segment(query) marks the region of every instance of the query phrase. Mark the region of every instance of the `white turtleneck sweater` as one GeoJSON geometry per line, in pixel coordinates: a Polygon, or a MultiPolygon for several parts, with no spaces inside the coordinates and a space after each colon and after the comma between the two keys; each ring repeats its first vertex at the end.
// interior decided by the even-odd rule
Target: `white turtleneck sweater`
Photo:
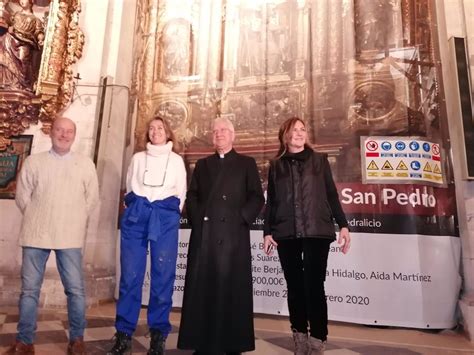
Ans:
{"type": "Polygon", "coordinates": [[[172,151],[172,142],[169,142],[164,145],[154,145],[147,142],[146,151],[135,153],[128,168],[126,187],[127,193],[132,191],[137,195],[147,198],[151,202],[158,200],[162,200],[170,196],[174,196],[180,199],[180,209],[182,209],[184,204],[186,193],[186,170],[182,157],[172,151]]]}

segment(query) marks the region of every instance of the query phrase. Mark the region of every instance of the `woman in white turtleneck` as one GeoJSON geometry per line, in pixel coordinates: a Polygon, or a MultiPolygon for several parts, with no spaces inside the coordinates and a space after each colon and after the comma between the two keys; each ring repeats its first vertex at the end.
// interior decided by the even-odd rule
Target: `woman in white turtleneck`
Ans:
{"type": "Polygon", "coordinates": [[[131,338],[136,327],[141,306],[142,287],[145,273],[147,250],[149,246],[151,263],[150,268],[151,283],[147,319],[151,335],[149,354],[163,354],[165,341],[171,329],[169,318],[172,302],[172,296],[175,277],[180,212],[184,203],[186,192],[186,172],[183,160],[174,150],[174,136],[167,122],[162,117],[156,117],[149,123],[147,136],[148,140],[146,151],[136,153],[133,157],[127,173],[127,194],[125,198],[126,208],[121,220],[121,240],[120,251],[121,273],[119,298],[117,302],[116,326],[115,342],[108,354],[127,354],[131,352],[131,338]]]}

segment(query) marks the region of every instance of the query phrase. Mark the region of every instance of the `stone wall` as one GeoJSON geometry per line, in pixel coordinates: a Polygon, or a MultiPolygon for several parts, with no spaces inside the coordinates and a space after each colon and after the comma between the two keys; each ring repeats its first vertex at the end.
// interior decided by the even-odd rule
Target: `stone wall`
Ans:
{"type": "MultiPolygon", "coordinates": [[[[131,133],[126,132],[129,100],[129,88],[131,80],[133,39],[135,23],[136,0],[110,1],[83,0],[80,24],[85,33],[86,41],[82,59],[78,62],[75,72],[81,74],[73,100],[64,115],[74,120],[77,125],[77,137],[72,149],[92,157],[98,149],[97,168],[100,186],[100,204],[89,222],[88,233],[84,250],[84,257],[88,305],[92,305],[104,300],[112,299],[115,286],[115,251],[117,234],[117,224],[125,146],[125,137],[131,133]],[[108,87],[102,90],[102,77],[107,77],[108,87]],[[102,116],[102,125],[98,125],[102,116]],[[99,128],[102,134],[98,138],[99,128]],[[101,105],[102,96],[105,104],[101,105]]],[[[21,221],[21,215],[13,200],[0,200],[0,305],[14,305],[18,303],[20,286],[21,249],[18,245],[18,237],[21,221]]],[[[63,307],[66,299],[56,269],[54,253],[48,262],[41,298],[41,305],[48,307],[63,307]]],[[[30,127],[25,133],[34,135],[32,150],[32,154],[51,149],[50,138],[40,131],[41,125],[30,127]]]]}

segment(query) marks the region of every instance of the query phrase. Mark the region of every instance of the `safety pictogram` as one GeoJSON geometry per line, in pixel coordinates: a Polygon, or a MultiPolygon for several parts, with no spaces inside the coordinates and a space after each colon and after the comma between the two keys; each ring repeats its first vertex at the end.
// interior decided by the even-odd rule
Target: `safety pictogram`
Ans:
{"type": "Polygon", "coordinates": [[[366,143],[366,149],[370,151],[374,151],[378,149],[378,143],[372,140],[371,140],[366,143]]]}
{"type": "Polygon", "coordinates": [[[441,171],[438,165],[439,164],[435,164],[434,166],[433,173],[437,174],[441,174],[441,171]]]}
{"type": "Polygon", "coordinates": [[[373,159],[369,164],[367,168],[369,170],[379,170],[378,166],[377,165],[373,159]]]}
{"type": "Polygon", "coordinates": [[[393,168],[389,161],[387,160],[386,160],[382,167],[382,170],[393,170],[393,168]]]}
{"type": "Polygon", "coordinates": [[[408,168],[404,162],[402,161],[400,161],[396,168],[396,170],[408,170],[408,168]]]}
{"type": "Polygon", "coordinates": [[[418,150],[420,146],[418,142],[417,141],[413,141],[409,143],[409,146],[412,151],[416,151],[418,150]]]}
{"type": "Polygon", "coordinates": [[[411,169],[417,171],[421,168],[421,163],[418,161],[412,161],[410,164],[411,169]]]}
{"type": "Polygon", "coordinates": [[[432,169],[430,164],[428,163],[430,162],[426,162],[426,163],[423,169],[424,172],[432,172],[432,169]]]}
{"type": "Polygon", "coordinates": [[[390,150],[392,148],[392,144],[390,142],[386,141],[385,141],[381,143],[381,148],[386,151],[390,150]]]}

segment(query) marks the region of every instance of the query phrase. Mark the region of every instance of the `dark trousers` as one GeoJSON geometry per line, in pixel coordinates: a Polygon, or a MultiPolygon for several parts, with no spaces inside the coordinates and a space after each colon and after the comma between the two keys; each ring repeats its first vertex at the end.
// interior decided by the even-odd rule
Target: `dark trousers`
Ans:
{"type": "Polygon", "coordinates": [[[316,238],[301,238],[299,239],[290,239],[278,241],[278,253],[286,281],[288,290],[288,304],[291,327],[298,332],[307,333],[309,324],[310,335],[315,338],[326,341],[328,332],[327,327],[328,319],[324,283],[326,275],[327,264],[329,249],[332,240],[316,238]]]}

